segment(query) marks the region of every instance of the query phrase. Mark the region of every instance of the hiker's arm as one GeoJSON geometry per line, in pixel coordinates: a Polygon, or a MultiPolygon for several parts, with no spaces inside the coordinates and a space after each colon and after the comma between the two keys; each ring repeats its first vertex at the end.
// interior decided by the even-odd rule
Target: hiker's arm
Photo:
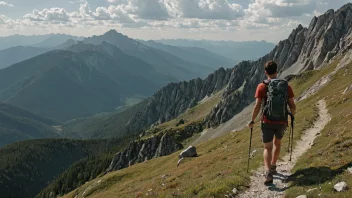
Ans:
{"type": "Polygon", "coordinates": [[[294,98],[289,98],[288,100],[288,104],[290,108],[291,112],[293,116],[296,114],[296,106],[294,100],[294,98]]]}
{"type": "Polygon", "coordinates": [[[253,110],[252,115],[252,119],[250,120],[254,121],[260,112],[262,102],[262,98],[256,98],[256,102],[254,107],[253,110]]]}

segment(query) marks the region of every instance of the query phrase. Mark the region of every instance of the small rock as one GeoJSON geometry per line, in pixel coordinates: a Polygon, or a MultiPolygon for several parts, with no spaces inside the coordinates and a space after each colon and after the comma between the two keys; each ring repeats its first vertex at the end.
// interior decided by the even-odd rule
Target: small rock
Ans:
{"type": "Polygon", "coordinates": [[[350,91],[352,90],[352,85],[350,85],[350,86],[346,88],[343,92],[344,95],[350,91]]]}
{"type": "Polygon", "coordinates": [[[235,187],[232,191],[235,196],[238,192],[238,191],[235,187]]]}
{"type": "Polygon", "coordinates": [[[349,170],[348,171],[352,174],[352,167],[351,167],[347,169],[349,170]]]}
{"type": "Polygon", "coordinates": [[[301,195],[299,196],[295,198],[307,198],[307,196],[305,195],[301,195]]]}
{"type": "Polygon", "coordinates": [[[171,175],[165,174],[160,177],[163,179],[165,179],[169,177],[171,175]]]}
{"type": "Polygon", "coordinates": [[[319,188],[315,188],[307,190],[307,192],[310,192],[318,189],[319,188]]]}
{"type": "Polygon", "coordinates": [[[347,190],[348,188],[347,183],[345,182],[339,182],[341,183],[336,183],[338,184],[334,185],[334,189],[338,192],[342,192],[347,190]]]}

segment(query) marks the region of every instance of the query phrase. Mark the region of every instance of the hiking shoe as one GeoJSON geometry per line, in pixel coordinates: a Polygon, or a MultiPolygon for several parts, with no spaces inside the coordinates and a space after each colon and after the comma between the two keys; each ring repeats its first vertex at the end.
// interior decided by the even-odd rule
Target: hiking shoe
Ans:
{"type": "Polygon", "coordinates": [[[271,165],[270,167],[270,171],[272,174],[276,174],[277,172],[276,168],[278,167],[275,165],[271,165]]]}
{"type": "Polygon", "coordinates": [[[264,185],[272,184],[273,182],[273,173],[272,175],[271,171],[267,171],[265,181],[264,180],[264,185]]]}

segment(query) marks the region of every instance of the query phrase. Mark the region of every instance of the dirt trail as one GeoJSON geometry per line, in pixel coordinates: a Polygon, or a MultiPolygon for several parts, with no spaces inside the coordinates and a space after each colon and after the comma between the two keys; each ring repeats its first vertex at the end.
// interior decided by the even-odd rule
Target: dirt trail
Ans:
{"type": "Polygon", "coordinates": [[[244,193],[239,195],[239,197],[246,198],[271,198],[284,197],[284,192],[287,188],[288,184],[283,182],[290,174],[292,169],[300,156],[302,156],[311,146],[315,139],[320,133],[324,128],[329,121],[330,117],[326,108],[326,104],[324,100],[320,100],[317,105],[319,109],[319,117],[315,122],[313,127],[305,131],[301,137],[301,140],[298,141],[293,151],[292,156],[292,160],[293,161],[289,162],[289,153],[283,159],[283,161],[279,161],[277,165],[278,174],[274,176],[274,184],[270,186],[266,186],[263,184],[264,178],[264,167],[260,167],[251,177],[251,185],[249,189],[244,193]]]}

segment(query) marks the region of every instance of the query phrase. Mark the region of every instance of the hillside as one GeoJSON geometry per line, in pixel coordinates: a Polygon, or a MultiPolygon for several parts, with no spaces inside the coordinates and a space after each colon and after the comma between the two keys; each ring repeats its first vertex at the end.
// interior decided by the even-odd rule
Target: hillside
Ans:
{"type": "Polygon", "coordinates": [[[181,59],[191,62],[206,66],[215,70],[220,69],[218,68],[222,67],[226,68],[233,67],[237,62],[234,61],[202,48],[194,47],[178,47],[169,45],[165,45],[154,41],[148,40],[150,41],[139,41],[142,43],[147,46],[167,52],[181,59]]]}
{"type": "Polygon", "coordinates": [[[28,111],[15,106],[3,103],[0,103],[0,148],[11,143],[24,140],[33,139],[52,138],[61,136],[56,129],[51,126],[59,125],[59,122],[44,117],[37,114],[32,113],[28,111]]]}
{"type": "MultiPolygon", "coordinates": [[[[134,196],[143,197],[152,196],[167,197],[171,196],[182,197],[220,197],[231,194],[232,188],[237,188],[242,194],[250,184],[249,174],[246,174],[247,150],[249,142],[248,128],[240,131],[231,133],[204,143],[196,145],[199,157],[185,160],[180,166],[176,167],[178,153],[137,164],[125,169],[113,172],[92,181],[73,191],[64,197],[82,197],[83,191],[87,197],[107,197],[111,196],[128,197],[134,196]]],[[[352,66],[351,53],[342,56],[338,55],[334,60],[319,71],[306,72],[291,79],[290,83],[298,98],[305,98],[310,87],[315,87],[315,92],[306,99],[298,101],[294,141],[298,141],[303,131],[313,126],[314,121],[318,115],[314,104],[323,98],[326,100],[328,110],[331,115],[332,119],[317,138],[313,147],[299,159],[294,169],[294,174],[286,192],[286,197],[295,197],[299,195],[306,194],[314,197],[318,195],[326,197],[349,197],[351,194],[350,190],[342,193],[334,192],[333,185],[339,181],[345,181],[350,187],[352,183],[350,174],[346,169],[352,165],[350,142],[352,137],[346,128],[346,124],[352,117],[348,112],[352,104],[349,100],[352,96],[351,88],[352,84],[351,72],[352,66]],[[320,82],[328,74],[330,82],[317,87],[312,85],[320,82]],[[317,189],[307,193],[307,190],[317,188],[317,189]]],[[[262,165],[262,145],[259,135],[254,135],[252,150],[256,150],[250,164],[250,169],[254,170],[262,165]]],[[[287,136],[283,143],[283,151],[287,150],[287,136]]],[[[255,128],[254,134],[259,134],[259,123],[255,128]]],[[[283,157],[286,152],[282,152],[283,157]]]]}
{"type": "Polygon", "coordinates": [[[188,47],[186,48],[193,47],[202,48],[207,50],[213,53],[218,54],[230,60],[235,61],[236,64],[244,60],[255,60],[265,55],[275,47],[275,44],[264,41],[244,41],[240,42],[230,41],[223,41],[201,40],[174,39],[163,39],[161,40],[155,40],[156,42],[161,43],[168,45],[180,47],[188,47]]]}
{"type": "Polygon", "coordinates": [[[25,60],[33,57],[39,55],[48,51],[48,49],[42,48],[33,47],[27,46],[16,46],[18,47],[14,47],[6,49],[0,51],[0,69],[2,69],[14,64],[25,60]]]}
{"type": "Polygon", "coordinates": [[[64,186],[60,186],[60,190],[66,190],[73,189],[78,183],[82,184],[92,178],[94,178],[106,168],[109,164],[96,164],[104,161],[104,157],[108,158],[122,146],[124,145],[122,141],[114,139],[108,140],[93,140],[85,141],[61,139],[48,139],[44,140],[35,140],[15,143],[7,146],[0,149],[0,181],[3,185],[0,185],[0,192],[3,197],[35,197],[39,192],[56,179],[61,182],[63,180],[58,176],[71,167],[75,168],[85,162],[87,162],[86,167],[89,171],[82,171],[82,175],[78,177],[74,174],[69,172],[64,173],[68,176],[64,186]]]}
{"type": "Polygon", "coordinates": [[[193,78],[200,77],[205,77],[214,70],[207,67],[199,64],[186,61],[166,52],[146,46],[139,42],[119,33],[114,30],[111,30],[100,36],[95,36],[84,39],[83,42],[89,44],[99,45],[104,41],[116,46],[120,49],[125,53],[131,56],[135,57],[148,63],[151,65],[153,65],[157,72],[161,73],[161,74],[173,77],[169,82],[174,82],[184,80],[189,80],[193,78]]]}
{"type": "Polygon", "coordinates": [[[128,90],[111,79],[95,68],[85,63],[87,58],[83,55],[67,51],[52,51],[14,65],[0,71],[0,99],[8,103],[17,105],[35,112],[63,121],[74,118],[93,114],[97,112],[105,111],[109,111],[123,103],[126,96],[129,92],[128,90]]]}

